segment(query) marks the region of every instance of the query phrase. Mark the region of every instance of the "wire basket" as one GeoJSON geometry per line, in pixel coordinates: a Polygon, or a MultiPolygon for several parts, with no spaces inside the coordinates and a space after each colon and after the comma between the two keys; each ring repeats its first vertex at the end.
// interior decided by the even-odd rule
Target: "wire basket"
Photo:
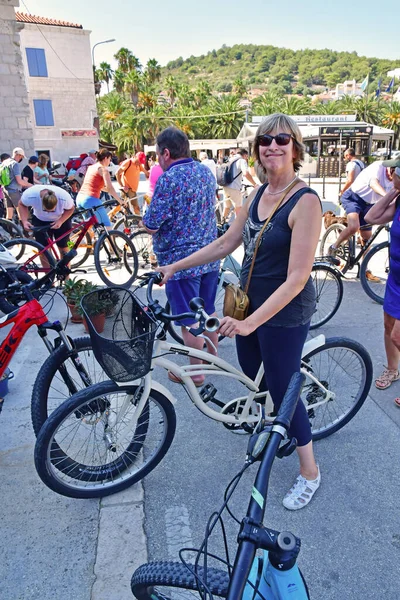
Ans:
{"type": "Polygon", "coordinates": [[[88,328],[95,357],[110,379],[121,382],[129,382],[144,376],[150,371],[154,339],[158,324],[131,291],[120,288],[107,288],[93,291],[87,294],[81,299],[81,304],[88,328]],[[102,322],[98,323],[96,317],[101,311],[104,316],[102,322]]]}

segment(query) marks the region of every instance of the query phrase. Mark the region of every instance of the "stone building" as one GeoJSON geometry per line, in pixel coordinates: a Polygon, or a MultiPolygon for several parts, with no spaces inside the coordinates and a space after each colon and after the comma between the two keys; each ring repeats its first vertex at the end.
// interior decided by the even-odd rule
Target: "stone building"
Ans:
{"type": "Polygon", "coordinates": [[[15,12],[16,23],[23,25],[20,35],[20,44],[33,131],[34,147],[36,153],[45,152],[53,160],[67,162],[69,156],[76,156],[98,146],[98,133],[93,124],[97,114],[93,80],[90,40],[90,31],[83,29],[82,25],[15,12]]]}
{"type": "Polygon", "coordinates": [[[19,0],[0,0],[0,133],[0,153],[6,152],[11,153],[12,149],[17,146],[23,147],[28,156],[33,152],[34,146],[32,125],[20,46],[20,32],[22,25],[15,20],[15,9],[19,4],[19,0]]]}

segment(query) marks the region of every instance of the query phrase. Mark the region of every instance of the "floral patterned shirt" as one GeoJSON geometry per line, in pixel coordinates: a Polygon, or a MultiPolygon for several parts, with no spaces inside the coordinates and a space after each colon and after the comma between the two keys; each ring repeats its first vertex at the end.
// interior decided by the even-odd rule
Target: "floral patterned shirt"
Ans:
{"type": "MultiPolygon", "coordinates": [[[[210,170],[205,166],[191,159],[183,159],[173,163],[158,179],[152,199],[143,219],[145,226],[152,230],[157,230],[153,237],[153,246],[160,266],[170,264],[188,256],[215,240],[217,236],[217,232],[215,212],[215,180],[210,170]]],[[[176,272],[173,279],[183,279],[197,276],[219,269],[219,261],[176,272]]]]}

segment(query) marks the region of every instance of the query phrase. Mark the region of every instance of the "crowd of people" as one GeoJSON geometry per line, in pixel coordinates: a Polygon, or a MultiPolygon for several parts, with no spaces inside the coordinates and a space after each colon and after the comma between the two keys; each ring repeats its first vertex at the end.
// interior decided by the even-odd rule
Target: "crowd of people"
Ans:
{"type": "MultiPolygon", "coordinates": [[[[179,128],[168,127],[157,136],[155,153],[138,152],[121,161],[116,172],[119,194],[112,183],[109,171],[113,153],[106,149],[89,151],[74,174],[81,182],[75,204],[82,209],[99,205],[104,190],[119,203],[128,202],[134,214],[141,215],[143,226],[152,237],[154,249],[172,313],[190,312],[189,301],[196,296],[203,297],[207,314],[215,315],[215,302],[220,260],[243,244],[244,256],[240,284],[248,290],[249,310],[243,321],[226,315],[221,319],[219,332],[207,332],[209,352],[218,352],[218,333],[236,339],[238,360],[244,373],[253,379],[262,361],[266,370],[260,389],[269,389],[275,408],[279,407],[292,374],[300,369],[301,354],[315,307],[315,290],[310,276],[320,232],[322,211],[319,196],[297,176],[306,151],[299,128],[294,120],[284,114],[274,114],[263,120],[256,133],[253,149],[257,178],[250,174],[247,149],[230,149],[227,166],[232,167],[232,181],[224,186],[225,218],[233,207],[236,216],[227,232],[218,238],[214,204],[218,195],[218,170],[222,157],[216,162],[205,152],[201,152],[198,160],[192,157],[188,138],[179,128]],[[149,181],[142,215],[137,192],[142,172],[149,181]],[[243,203],[242,182],[248,182],[255,188],[243,203]]],[[[347,214],[347,226],[329,251],[333,256],[343,242],[359,230],[363,244],[370,238],[372,224],[391,222],[390,270],[384,305],[384,337],[388,364],[376,382],[377,389],[385,389],[399,379],[400,341],[400,160],[375,162],[367,167],[357,159],[353,148],[346,149],[346,181],[341,190],[341,202],[347,214]]],[[[22,172],[19,165],[25,156],[22,148],[15,148],[12,155],[1,154],[1,162],[9,167],[10,180],[3,190],[9,219],[17,207],[24,228],[49,223],[58,234],[67,230],[75,205],[68,193],[52,184],[46,155],[32,156],[22,172]]],[[[299,402],[289,432],[298,440],[299,474],[282,502],[287,509],[298,510],[307,505],[320,485],[321,473],[314,455],[310,424],[304,404],[299,402]]],[[[189,319],[182,323],[182,338],[189,347],[203,349],[203,339],[193,336],[186,326],[195,324],[189,319]]],[[[111,226],[106,208],[97,208],[98,219],[107,227],[111,226]]],[[[193,374],[192,379],[196,387],[204,384],[204,376],[193,374]]],[[[175,383],[181,382],[172,372],[168,377],[175,383]]],[[[60,249],[66,251],[67,236],[60,249]]],[[[192,364],[202,362],[191,357],[192,364]]],[[[394,401],[400,408],[400,397],[394,401]]]]}

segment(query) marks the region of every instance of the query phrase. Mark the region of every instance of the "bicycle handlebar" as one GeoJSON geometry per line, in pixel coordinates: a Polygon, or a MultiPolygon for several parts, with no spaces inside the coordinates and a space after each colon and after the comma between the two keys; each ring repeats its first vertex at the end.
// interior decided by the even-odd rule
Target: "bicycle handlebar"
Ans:
{"type": "Polygon", "coordinates": [[[200,335],[205,331],[212,332],[216,331],[220,327],[220,322],[217,317],[209,316],[204,309],[204,300],[201,298],[193,298],[189,304],[193,312],[189,312],[173,315],[166,313],[157,300],[152,297],[152,288],[155,283],[160,284],[163,278],[161,273],[156,272],[142,274],[143,283],[139,286],[141,287],[147,284],[146,298],[149,307],[153,312],[156,318],[163,322],[180,321],[186,319],[194,319],[200,323],[199,328],[190,328],[189,331],[196,337],[200,335]]]}

